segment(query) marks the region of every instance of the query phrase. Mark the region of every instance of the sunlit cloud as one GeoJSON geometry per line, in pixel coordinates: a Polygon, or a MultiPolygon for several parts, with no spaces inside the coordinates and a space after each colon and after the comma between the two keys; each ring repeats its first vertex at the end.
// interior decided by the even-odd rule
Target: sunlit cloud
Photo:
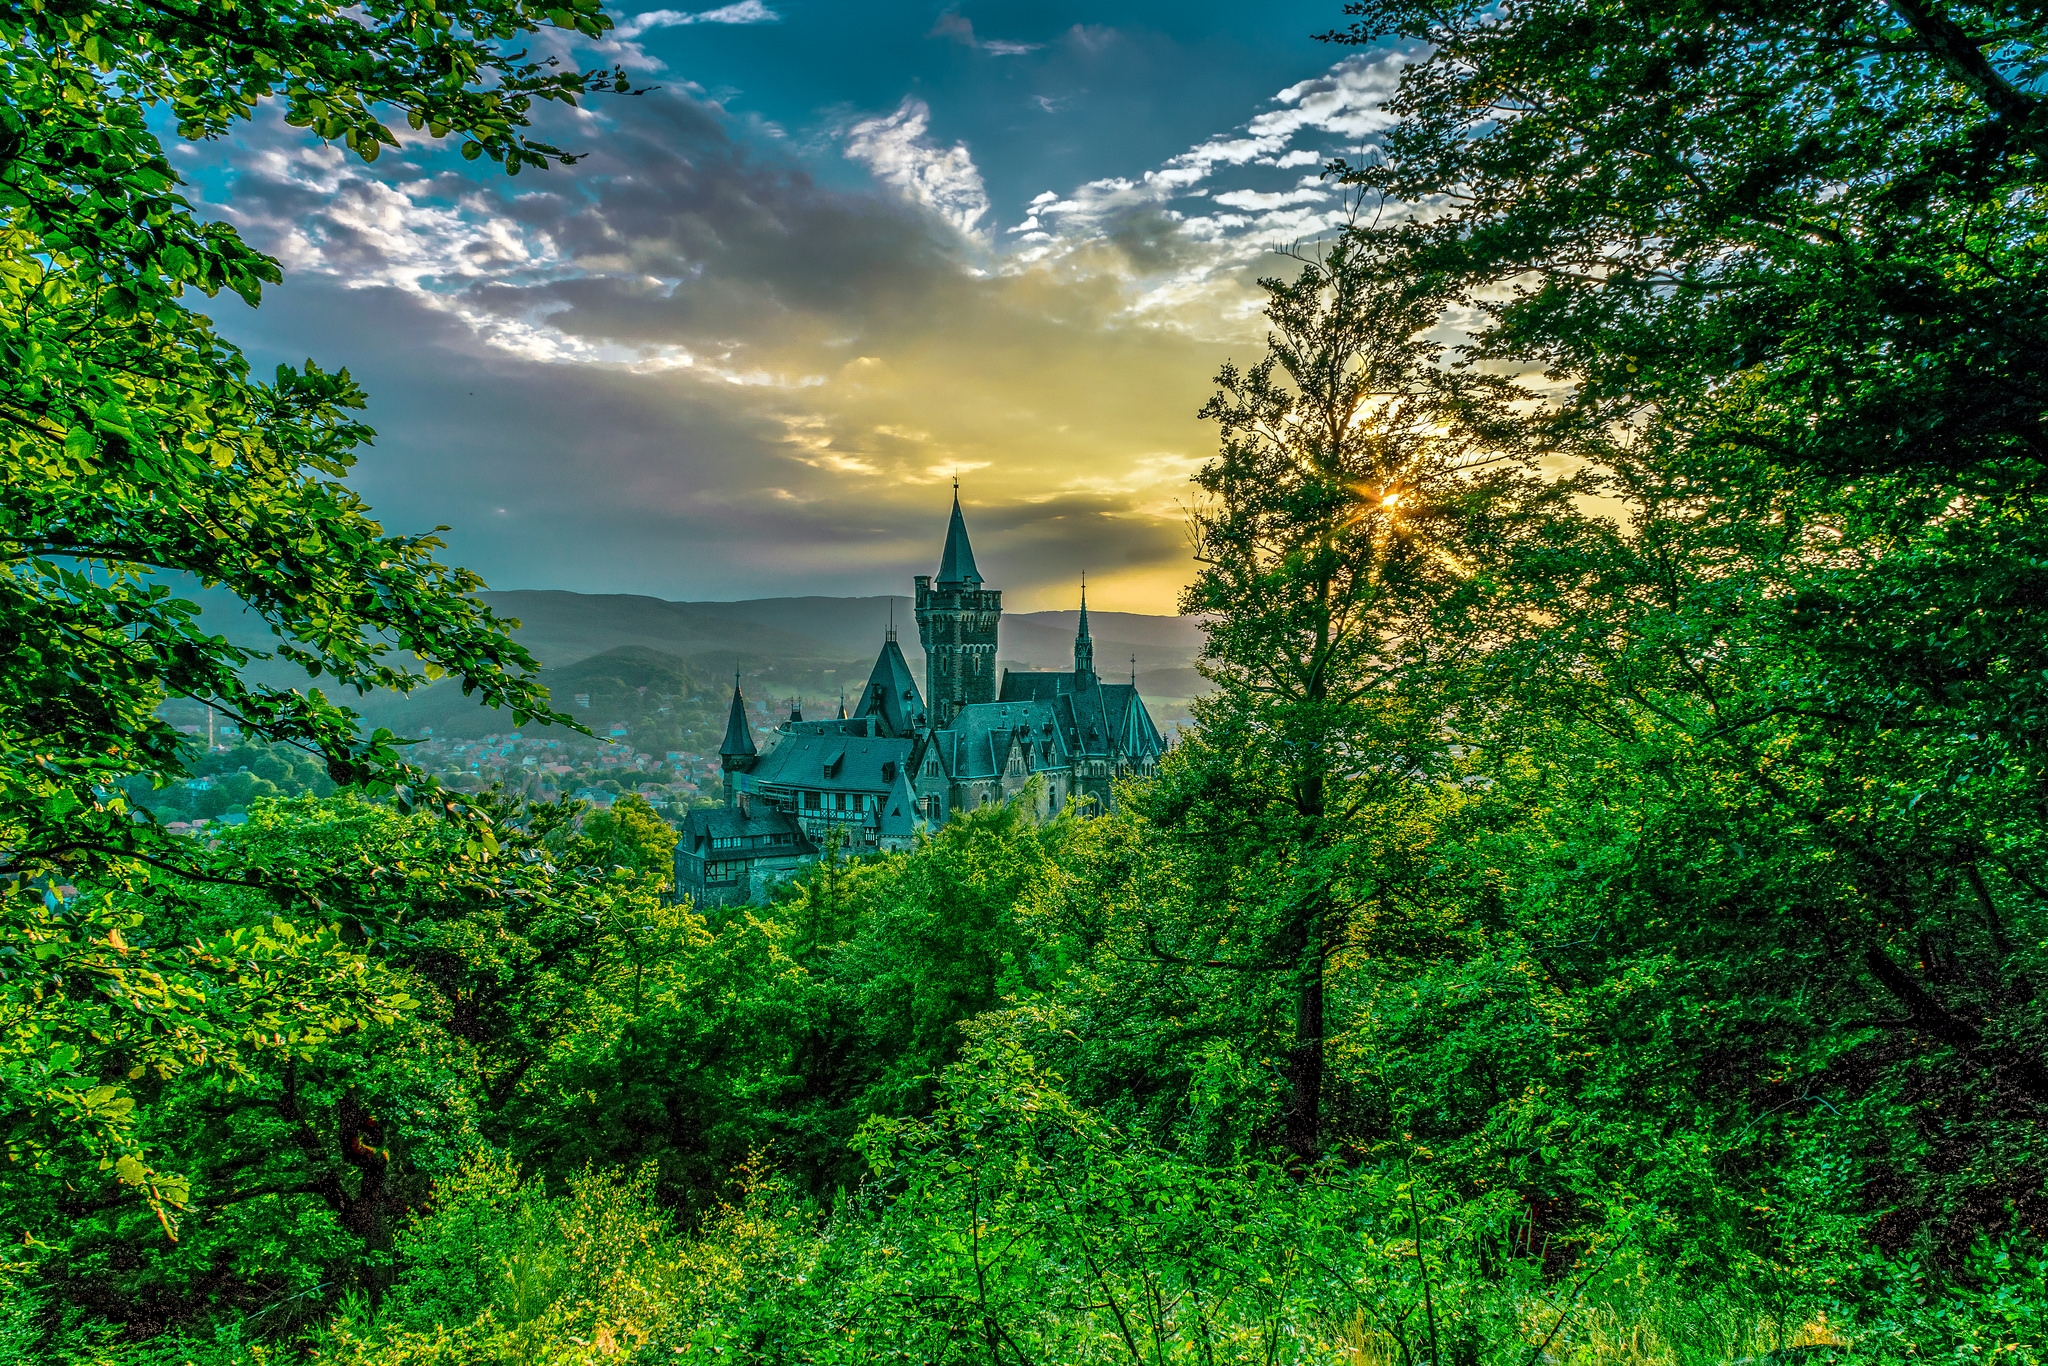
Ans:
{"type": "Polygon", "coordinates": [[[846,135],[847,155],[867,165],[877,178],[919,204],[933,210],[964,234],[971,234],[990,206],[982,179],[965,144],[942,149],[928,138],[930,111],[924,100],[907,96],[892,114],[855,123],[846,135]]]}
{"type": "MultiPolygon", "coordinates": [[[[269,122],[242,145],[221,211],[325,298],[350,299],[368,342],[396,336],[443,358],[441,375],[395,366],[371,388],[408,423],[380,419],[380,458],[414,461],[408,486],[454,505],[431,520],[459,522],[474,479],[425,480],[420,453],[469,451],[530,502],[501,497],[505,573],[481,564],[498,586],[544,586],[594,571],[622,590],[737,597],[769,591],[882,592],[930,552],[951,477],[961,477],[986,570],[1000,567],[1016,606],[1063,606],[1083,560],[1108,607],[1167,611],[1187,569],[1183,503],[1214,436],[1193,418],[1222,359],[1255,351],[1264,332],[1256,275],[1274,270],[1273,252],[1326,235],[1352,211],[1341,189],[1300,173],[1379,134],[1404,58],[1383,52],[1344,61],[1149,168],[1041,192],[1000,222],[974,148],[936,134],[929,102],[906,95],[890,113],[839,120],[834,147],[873,180],[868,190],[820,186],[797,165],[763,158],[747,124],[704,95],[674,88],[607,108],[603,134],[576,170],[508,182],[411,143],[369,167],[269,122]],[[456,384],[503,396],[462,423],[435,408],[456,384]]],[[[755,0],[708,11],[655,10],[629,19],[613,35],[627,40],[665,26],[774,22],[776,12],[755,0]]],[[[942,16],[934,34],[1000,56],[967,23],[942,16]]],[[[1073,30],[1063,44],[1113,46],[1114,32],[1073,30]]]]}

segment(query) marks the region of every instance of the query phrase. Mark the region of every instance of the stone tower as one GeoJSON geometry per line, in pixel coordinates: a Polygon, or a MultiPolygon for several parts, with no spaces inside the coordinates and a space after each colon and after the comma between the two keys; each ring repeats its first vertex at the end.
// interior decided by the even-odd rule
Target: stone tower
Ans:
{"type": "Polygon", "coordinates": [[[926,698],[932,725],[947,727],[963,705],[993,702],[997,696],[996,653],[1001,604],[1001,591],[983,589],[960,508],[956,481],[953,507],[937,579],[920,574],[915,580],[915,615],[927,662],[926,698]]]}

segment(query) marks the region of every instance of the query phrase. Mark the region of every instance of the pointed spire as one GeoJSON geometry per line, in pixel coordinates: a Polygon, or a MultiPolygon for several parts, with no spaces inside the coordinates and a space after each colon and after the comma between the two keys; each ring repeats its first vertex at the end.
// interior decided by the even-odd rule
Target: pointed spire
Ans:
{"type": "Polygon", "coordinates": [[[908,840],[913,837],[921,821],[915,795],[910,785],[908,765],[896,765],[889,792],[884,800],[877,828],[878,836],[885,839],[908,840]]]}
{"type": "Polygon", "coordinates": [[[736,670],[727,730],[720,751],[721,757],[740,756],[752,756],[758,753],[752,737],[740,688],[740,673],[736,670]]]}
{"type": "Polygon", "coordinates": [[[960,506],[956,479],[953,505],[936,584],[941,588],[979,588],[983,581],[976,566],[960,506]]]}
{"type": "Polygon", "coordinates": [[[1080,616],[1074,651],[1074,669],[1077,684],[1083,684],[1094,675],[1093,644],[1090,632],[1086,600],[1085,572],[1082,579],[1080,616]]]}
{"type": "Polygon", "coordinates": [[[838,721],[844,721],[848,719],[845,703],[845,695],[842,687],[839,698],[838,721]]]}

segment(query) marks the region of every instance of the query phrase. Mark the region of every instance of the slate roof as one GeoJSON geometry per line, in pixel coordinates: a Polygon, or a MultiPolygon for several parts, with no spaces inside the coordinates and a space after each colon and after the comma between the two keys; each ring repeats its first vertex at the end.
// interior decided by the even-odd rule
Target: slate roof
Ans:
{"type": "Polygon", "coordinates": [[[925,707],[913,674],[893,634],[883,644],[854,716],[857,720],[873,715],[882,734],[899,738],[911,736],[925,721],[925,707]]]}
{"type": "Polygon", "coordinates": [[[955,781],[995,777],[1004,770],[1013,740],[1028,745],[1027,759],[1030,769],[1066,767],[1071,761],[1070,737],[1054,703],[1028,702],[970,704],[962,708],[948,728],[933,733],[933,742],[941,746],[941,760],[955,781]]]}
{"type": "Polygon", "coordinates": [[[840,723],[807,723],[803,728],[786,733],[755,766],[749,785],[832,791],[886,792],[912,759],[915,740],[848,734],[835,730],[840,723]]]}
{"type": "Polygon", "coordinates": [[[753,740],[737,678],[736,677],[726,733],[720,751],[721,756],[751,756],[758,752],[753,740]]]}
{"type": "Polygon", "coordinates": [[[1064,671],[1026,671],[1010,669],[1005,671],[1001,682],[998,701],[1002,703],[1048,700],[1072,689],[1073,675],[1064,671]]]}
{"type": "Polygon", "coordinates": [[[1165,745],[1133,685],[1126,683],[1102,683],[1097,675],[1051,671],[1008,671],[1003,676],[997,703],[965,707],[955,725],[963,724],[970,713],[987,706],[1041,705],[1049,707],[1072,752],[1081,756],[1124,756],[1134,759],[1157,756],[1165,745]]]}
{"type": "Polygon", "coordinates": [[[797,721],[786,724],[778,729],[783,735],[794,734],[812,735],[821,734],[871,738],[871,728],[865,719],[856,720],[841,716],[835,720],[825,721],[797,721]]]}
{"type": "Polygon", "coordinates": [[[730,807],[695,809],[686,814],[680,838],[680,847],[696,853],[709,853],[713,838],[747,837],[756,839],[789,836],[794,837],[779,844],[747,845],[733,851],[735,857],[756,852],[813,854],[817,852],[791,815],[761,804],[750,804],[746,813],[730,807]]]}
{"type": "MultiPolygon", "coordinates": [[[[1083,728],[1100,720],[1107,738],[1106,751],[1136,758],[1157,755],[1164,751],[1164,743],[1132,683],[1096,683],[1075,693],[1076,723],[1083,728]]],[[[1083,745],[1093,752],[1093,745],[1083,745]]]]}
{"type": "Polygon", "coordinates": [[[941,588],[979,588],[983,581],[977,569],[960,507],[956,488],[952,510],[936,583],[941,588]]]}
{"type": "Polygon", "coordinates": [[[879,838],[909,839],[915,832],[917,821],[916,799],[910,787],[907,768],[899,766],[892,786],[882,805],[877,831],[879,838]]]}

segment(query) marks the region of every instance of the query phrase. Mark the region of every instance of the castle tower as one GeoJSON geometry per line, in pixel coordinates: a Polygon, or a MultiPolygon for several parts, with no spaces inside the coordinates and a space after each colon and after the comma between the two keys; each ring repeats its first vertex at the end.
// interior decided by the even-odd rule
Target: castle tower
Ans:
{"type": "Polygon", "coordinates": [[[1076,687],[1084,687],[1093,680],[1094,672],[1093,644],[1089,626],[1084,577],[1082,585],[1078,630],[1074,648],[1074,663],[1075,683],[1076,687]]]}
{"type": "Polygon", "coordinates": [[[736,671],[727,729],[720,752],[725,804],[731,808],[739,803],[738,775],[750,771],[758,759],[758,750],[752,738],[736,671]]]}
{"type": "Polygon", "coordinates": [[[995,701],[997,689],[996,657],[1001,591],[983,589],[959,504],[957,479],[953,506],[937,579],[920,574],[915,580],[915,614],[927,661],[926,700],[932,725],[947,727],[963,705],[995,701]]]}

